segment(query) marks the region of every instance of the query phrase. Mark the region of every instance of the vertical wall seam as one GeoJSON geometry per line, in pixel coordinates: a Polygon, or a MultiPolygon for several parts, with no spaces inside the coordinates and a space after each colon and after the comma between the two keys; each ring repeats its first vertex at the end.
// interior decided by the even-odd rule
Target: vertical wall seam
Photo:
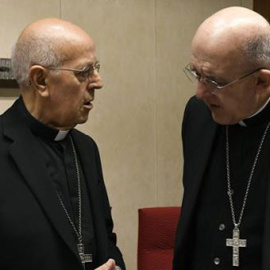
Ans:
{"type": "Polygon", "coordinates": [[[62,0],[59,0],[59,18],[62,19],[62,0]]]}
{"type": "Polygon", "coordinates": [[[159,185],[158,166],[159,159],[158,157],[159,153],[158,148],[159,136],[158,138],[159,133],[158,118],[158,111],[157,107],[158,107],[157,101],[158,103],[157,96],[158,96],[157,91],[158,91],[157,86],[157,1],[159,0],[154,0],[154,58],[155,56],[154,65],[155,65],[154,70],[154,85],[155,113],[155,173],[156,189],[155,204],[158,205],[159,201],[159,185]]]}

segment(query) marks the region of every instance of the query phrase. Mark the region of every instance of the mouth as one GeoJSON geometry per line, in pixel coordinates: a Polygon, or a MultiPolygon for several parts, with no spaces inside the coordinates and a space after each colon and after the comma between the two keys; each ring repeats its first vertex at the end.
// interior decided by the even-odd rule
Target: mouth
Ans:
{"type": "Polygon", "coordinates": [[[215,110],[220,108],[220,104],[219,106],[218,103],[213,101],[207,100],[205,101],[208,106],[211,110],[215,110]]]}
{"type": "Polygon", "coordinates": [[[221,107],[216,104],[209,104],[209,107],[212,109],[217,109],[221,107]]]}
{"type": "Polygon", "coordinates": [[[83,106],[84,108],[89,109],[89,110],[93,108],[93,103],[92,105],[93,98],[92,100],[88,100],[88,99],[84,101],[83,106]]]}

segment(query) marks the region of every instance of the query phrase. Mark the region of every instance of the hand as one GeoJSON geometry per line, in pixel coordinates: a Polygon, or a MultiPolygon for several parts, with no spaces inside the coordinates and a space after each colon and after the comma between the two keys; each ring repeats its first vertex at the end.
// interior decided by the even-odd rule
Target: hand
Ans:
{"type": "Polygon", "coordinates": [[[116,267],[115,262],[113,259],[109,259],[108,261],[99,267],[94,270],[115,270],[116,267]]]}

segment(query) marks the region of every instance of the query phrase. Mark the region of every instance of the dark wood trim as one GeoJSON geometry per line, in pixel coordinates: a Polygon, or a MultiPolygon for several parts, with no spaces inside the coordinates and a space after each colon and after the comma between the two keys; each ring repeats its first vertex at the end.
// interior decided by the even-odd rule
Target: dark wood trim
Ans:
{"type": "Polygon", "coordinates": [[[253,7],[254,11],[255,11],[262,15],[263,16],[270,22],[270,1],[268,0],[254,0],[253,3],[253,7]]]}
{"type": "Polygon", "coordinates": [[[19,88],[17,81],[14,79],[15,80],[10,80],[0,79],[0,88],[19,88]]]}

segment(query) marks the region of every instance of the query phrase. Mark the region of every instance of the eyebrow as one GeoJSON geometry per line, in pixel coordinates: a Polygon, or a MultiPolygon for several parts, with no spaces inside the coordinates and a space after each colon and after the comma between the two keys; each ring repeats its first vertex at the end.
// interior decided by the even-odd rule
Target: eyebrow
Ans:
{"type": "Polygon", "coordinates": [[[77,69],[86,70],[90,68],[97,63],[98,63],[100,62],[96,59],[94,60],[90,62],[90,61],[80,64],[79,64],[77,69]]]}
{"type": "Polygon", "coordinates": [[[215,75],[207,75],[203,73],[198,72],[196,68],[194,66],[190,65],[191,70],[195,71],[197,73],[201,76],[206,77],[204,78],[208,79],[212,81],[215,81],[216,83],[220,84],[227,83],[225,82],[227,81],[222,78],[220,78],[215,75]]]}

